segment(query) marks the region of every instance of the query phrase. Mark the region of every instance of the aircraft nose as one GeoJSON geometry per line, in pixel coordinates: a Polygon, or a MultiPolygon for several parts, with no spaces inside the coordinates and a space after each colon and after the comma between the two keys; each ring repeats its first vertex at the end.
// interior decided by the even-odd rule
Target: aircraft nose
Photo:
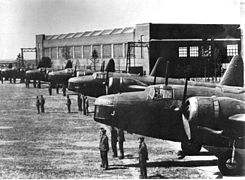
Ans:
{"type": "Polygon", "coordinates": [[[79,91],[81,93],[85,93],[87,89],[86,90],[87,85],[92,79],[91,77],[81,76],[79,77],[74,77],[69,79],[68,82],[68,89],[72,91],[79,91]]]}
{"type": "Polygon", "coordinates": [[[111,125],[115,123],[114,120],[115,110],[114,112],[115,99],[115,95],[109,95],[105,96],[102,96],[96,99],[95,104],[94,102],[95,107],[95,111],[94,118],[95,121],[100,122],[104,124],[111,125]]]}

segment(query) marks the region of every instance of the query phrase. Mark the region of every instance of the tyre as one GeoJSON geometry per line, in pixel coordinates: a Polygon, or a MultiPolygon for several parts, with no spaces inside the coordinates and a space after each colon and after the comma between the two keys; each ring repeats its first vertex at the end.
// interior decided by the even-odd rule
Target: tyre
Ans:
{"type": "Polygon", "coordinates": [[[202,145],[197,144],[193,143],[188,143],[190,142],[186,143],[182,142],[181,144],[181,148],[184,154],[187,155],[191,155],[199,153],[201,149],[202,145]]]}
{"type": "Polygon", "coordinates": [[[231,163],[232,151],[230,150],[231,151],[227,151],[221,154],[218,159],[218,167],[221,173],[226,176],[232,176],[241,175],[243,163],[243,161],[240,155],[236,152],[235,153],[234,161],[235,162],[231,163]]]}

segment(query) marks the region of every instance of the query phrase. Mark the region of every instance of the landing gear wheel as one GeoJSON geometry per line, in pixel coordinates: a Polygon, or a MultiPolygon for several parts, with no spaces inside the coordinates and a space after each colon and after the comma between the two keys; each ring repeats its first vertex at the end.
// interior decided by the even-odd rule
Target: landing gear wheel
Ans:
{"type": "Polygon", "coordinates": [[[220,171],[223,175],[230,176],[240,175],[242,170],[243,162],[241,157],[236,151],[235,155],[233,164],[232,161],[232,151],[226,151],[219,156],[218,161],[218,167],[220,171]]]}
{"type": "Polygon", "coordinates": [[[186,155],[190,155],[199,153],[201,149],[202,145],[197,144],[188,142],[186,143],[182,142],[181,144],[181,148],[184,154],[186,155]]]}

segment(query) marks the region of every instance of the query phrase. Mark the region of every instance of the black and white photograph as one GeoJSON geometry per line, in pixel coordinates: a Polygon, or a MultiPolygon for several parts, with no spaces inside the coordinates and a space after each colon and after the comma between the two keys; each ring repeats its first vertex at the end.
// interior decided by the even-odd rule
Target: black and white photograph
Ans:
{"type": "Polygon", "coordinates": [[[245,0],[0,0],[0,179],[240,179],[245,177],[245,42],[245,0]]]}

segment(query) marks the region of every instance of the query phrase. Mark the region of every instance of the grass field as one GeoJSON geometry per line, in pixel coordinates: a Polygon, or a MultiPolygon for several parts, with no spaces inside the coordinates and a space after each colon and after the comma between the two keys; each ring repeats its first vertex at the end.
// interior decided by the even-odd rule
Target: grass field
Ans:
{"type": "MultiPolygon", "coordinates": [[[[98,148],[99,140],[99,127],[105,126],[94,121],[92,115],[88,116],[84,116],[81,112],[78,112],[76,97],[71,97],[72,103],[71,107],[72,113],[67,113],[66,98],[60,94],[56,95],[54,91],[52,96],[49,96],[47,88],[37,89],[32,88],[26,89],[24,84],[10,84],[7,81],[0,85],[0,179],[13,178],[33,178],[37,179],[42,178],[111,178],[115,179],[119,178],[130,179],[138,178],[139,174],[137,151],[138,146],[137,139],[138,136],[126,133],[125,152],[126,157],[122,161],[116,158],[112,158],[112,150],[109,151],[109,170],[103,171],[100,167],[100,156],[98,148]],[[46,101],[44,114],[37,114],[35,103],[37,95],[44,95],[46,101]]],[[[151,138],[146,138],[146,143],[149,151],[148,174],[149,178],[214,178],[221,175],[219,173],[215,175],[211,172],[204,171],[200,166],[215,167],[217,163],[216,159],[206,160],[205,163],[201,161],[192,161],[188,159],[178,160],[176,153],[178,150],[168,142],[151,138]]],[[[89,99],[91,106],[95,99],[89,99]]]]}

